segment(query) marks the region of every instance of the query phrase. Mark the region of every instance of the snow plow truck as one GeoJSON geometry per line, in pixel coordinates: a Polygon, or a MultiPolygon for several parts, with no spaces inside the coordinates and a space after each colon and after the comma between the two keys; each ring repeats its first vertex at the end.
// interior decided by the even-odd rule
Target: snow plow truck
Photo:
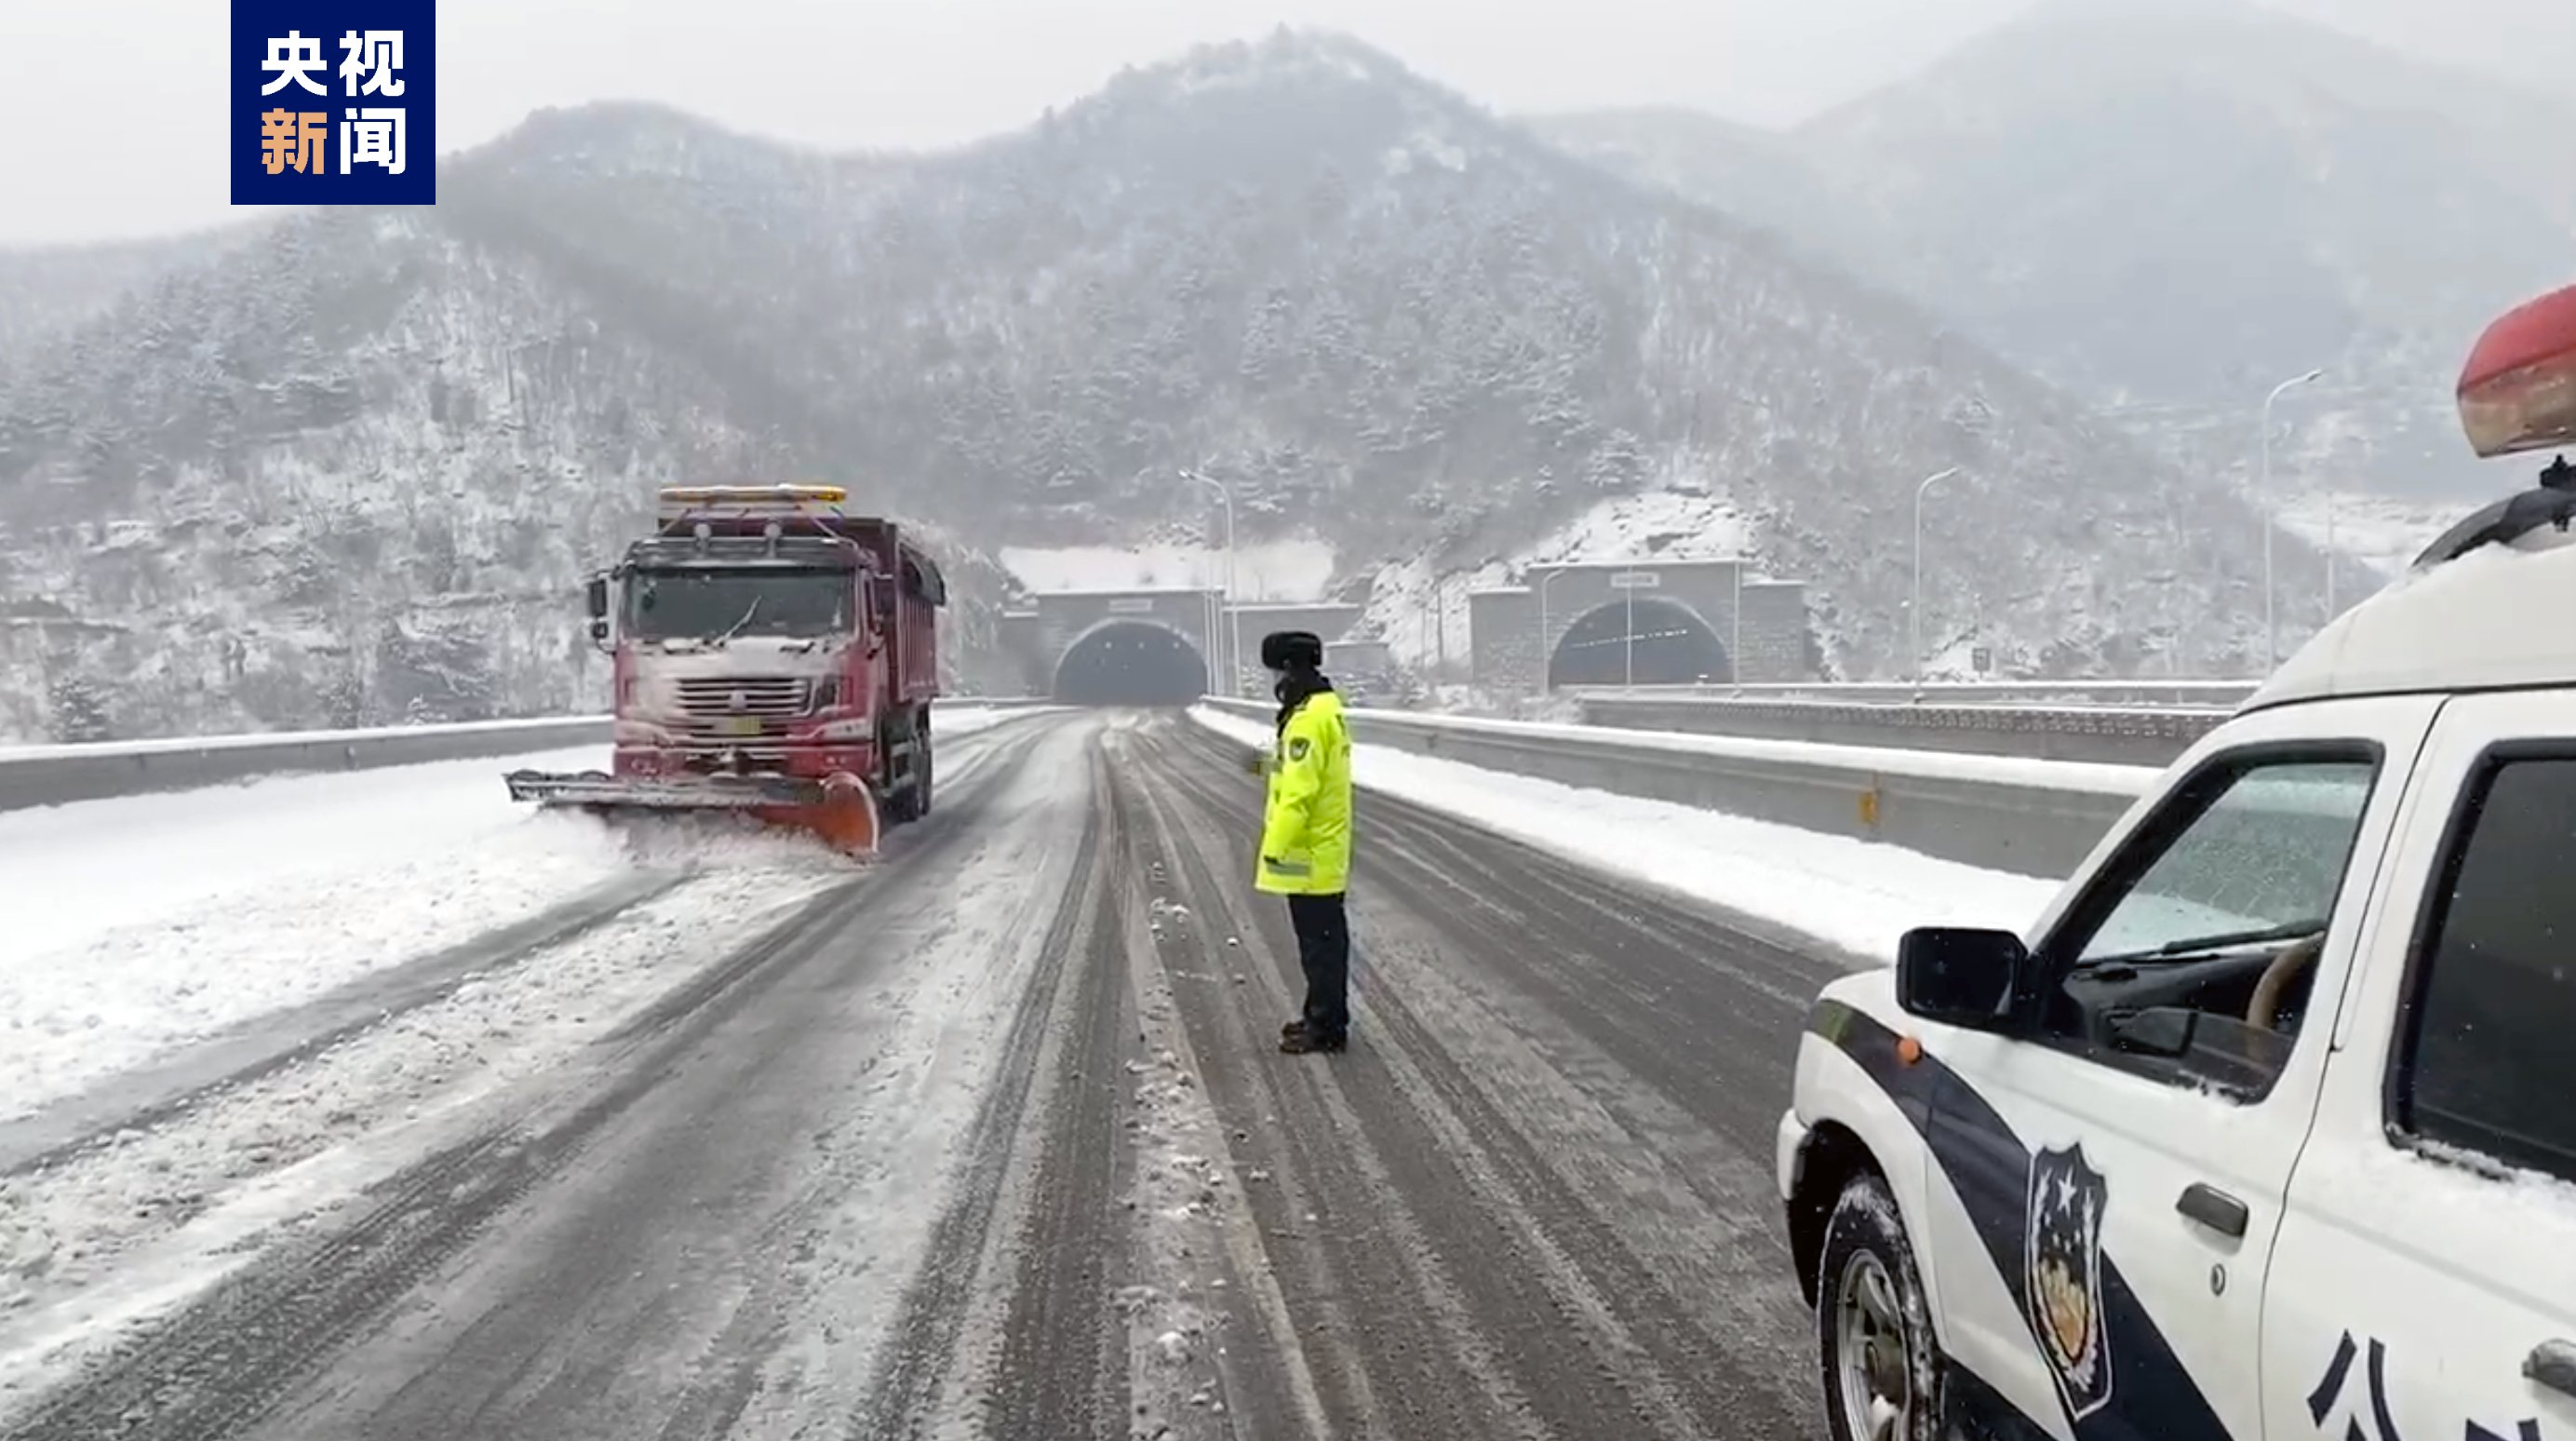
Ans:
{"type": "Polygon", "coordinates": [[[844,489],[825,486],[704,486],[661,489],[654,533],[633,543],[618,564],[589,578],[587,600],[591,639],[613,657],[613,737],[610,771],[567,774],[515,771],[505,776],[512,799],[606,815],[723,810],[805,830],[854,857],[876,854],[882,825],[916,820],[930,811],[933,781],[931,708],[938,691],[936,614],[947,598],[934,560],[885,519],[843,514],[844,489]]]}

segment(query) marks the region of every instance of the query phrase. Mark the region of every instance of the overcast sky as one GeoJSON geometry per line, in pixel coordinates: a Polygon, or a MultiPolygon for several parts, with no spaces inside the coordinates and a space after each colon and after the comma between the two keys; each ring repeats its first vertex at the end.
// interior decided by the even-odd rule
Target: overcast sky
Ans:
{"type": "MultiPolygon", "coordinates": [[[[2027,0],[718,0],[440,0],[440,150],[488,141],[538,107],[605,98],[655,98],[752,132],[832,147],[941,145],[1017,126],[1096,87],[1124,64],[1150,64],[1206,40],[1257,35],[1282,22],[1345,29],[1487,105],[1510,111],[1671,102],[1762,124],[1782,125],[1920,68],[1957,42],[2021,9],[2027,0]]],[[[228,154],[222,71],[229,7],[225,0],[0,0],[0,244],[152,234],[226,219],[228,154]]],[[[2576,17],[2566,0],[2267,0],[2274,6],[2428,56],[2565,87],[2576,72],[2576,17]]]]}

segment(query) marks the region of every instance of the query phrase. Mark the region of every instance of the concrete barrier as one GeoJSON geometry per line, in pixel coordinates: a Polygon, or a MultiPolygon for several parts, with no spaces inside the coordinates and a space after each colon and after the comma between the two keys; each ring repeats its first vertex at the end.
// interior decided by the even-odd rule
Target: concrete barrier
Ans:
{"type": "Polygon", "coordinates": [[[0,811],[236,782],[268,775],[353,770],[436,761],[502,756],[609,742],[611,721],[603,715],[389,728],[24,747],[0,752],[0,811]]]}
{"type": "MultiPolygon", "coordinates": [[[[2157,768],[1877,747],[1835,746],[1786,741],[1356,709],[1349,712],[1354,740],[1576,786],[1693,806],[1814,831],[1879,841],[1971,865],[2052,879],[2070,873],[2156,778],[2157,768]]],[[[1223,713],[1268,719],[1274,706],[1212,697],[1201,703],[1223,713]]]]}
{"type": "MultiPolygon", "coordinates": [[[[277,733],[0,748],[0,812],[69,802],[233,783],[263,776],[353,770],[439,761],[499,757],[610,742],[611,718],[601,715],[315,732],[277,733]]],[[[941,702],[955,709],[1020,709],[1052,704],[1042,699],[957,697],[941,702]]]]}
{"type": "Polygon", "coordinates": [[[2141,706],[1839,701],[1810,697],[1741,698],[1595,691],[1577,697],[1584,721],[1593,726],[1777,739],[1821,744],[1896,747],[2107,764],[2163,766],[2226,718],[2230,709],[2214,706],[2141,706]]]}

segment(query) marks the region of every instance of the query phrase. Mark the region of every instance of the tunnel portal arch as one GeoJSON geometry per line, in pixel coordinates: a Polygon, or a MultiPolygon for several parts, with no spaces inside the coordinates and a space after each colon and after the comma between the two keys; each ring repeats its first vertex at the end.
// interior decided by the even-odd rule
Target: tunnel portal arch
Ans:
{"type": "Polygon", "coordinates": [[[1632,662],[1634,683],[1644,685],[1732,682],[1733,662],[1715,630],[1690,606],[1659,596],[1636,598],[1633,603],[1633,658],[1631,654],[1630,601],[1623,599],[1601,603],[1577,616],[1560,635],[1548,658],[1548,686],[1619,686],[1628,679],[1632,662]]]}
{"type": "Polygon", "coordinates": [[[1187,706],[1209,691],[1210,671],[1206,659],[1192,639],[1170,625],[1151,619],[1112,619],[1097,624],[1067,644],[1053,669],[1051,698],[1068,704],[1092,706],[1187,706]]]}

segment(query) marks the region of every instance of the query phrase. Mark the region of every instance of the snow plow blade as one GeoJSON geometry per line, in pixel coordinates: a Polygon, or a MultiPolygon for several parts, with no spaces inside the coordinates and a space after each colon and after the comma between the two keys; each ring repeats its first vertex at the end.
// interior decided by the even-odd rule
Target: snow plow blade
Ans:
{"type": "Polygon", "coordinates": [[[551,774],[523,769],[504,776],[513,800],[549,807],[575,807],[596,812],[715,811],[748,812],[764,822],[811,832],[844,854],[870,858],[878,852],[880,824],[876,800],[864,783],[844,773],[819,780],[793,777],[713,775],[680,779],[617,777],[603,773],[551,774]]]}

